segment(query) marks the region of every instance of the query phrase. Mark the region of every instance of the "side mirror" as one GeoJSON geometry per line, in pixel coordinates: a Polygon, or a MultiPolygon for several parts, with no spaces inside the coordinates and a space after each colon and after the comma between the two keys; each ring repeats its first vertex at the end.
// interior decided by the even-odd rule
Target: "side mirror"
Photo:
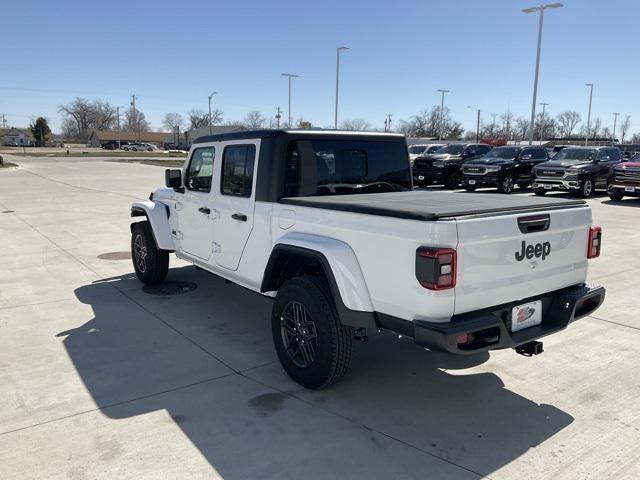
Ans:
{"type": "Polygon", "coordinates": [[[169,188],[178,189],[182,188],[182,173],[180,169],[165,169],[165,185],[169,188]]]}

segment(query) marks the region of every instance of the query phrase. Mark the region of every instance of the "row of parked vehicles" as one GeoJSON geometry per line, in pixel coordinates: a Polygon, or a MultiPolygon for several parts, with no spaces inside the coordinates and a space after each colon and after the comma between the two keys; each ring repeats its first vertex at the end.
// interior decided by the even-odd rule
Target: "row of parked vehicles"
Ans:
{"type": "Polygon", "coordinates": [[[496,187],[500,193],[511,193],[515,187],[524,189],[531,187],[536,195],[544,195],[550,191],[567,191],[588,199],[597,190],[606,190],[612,200],[619,200],[626,196],[640,196],[640,159],[634,157],[627,161],[617,146],[564,146],[555,151],[539,146],[502,146],[493,148],[489,145],[476,143],[453,143],[447,144],[411,145],[409,149],[415,186],[443,185],[447,188],[457,188],[461,186],[471,192],[480,187],[496,187]]]}

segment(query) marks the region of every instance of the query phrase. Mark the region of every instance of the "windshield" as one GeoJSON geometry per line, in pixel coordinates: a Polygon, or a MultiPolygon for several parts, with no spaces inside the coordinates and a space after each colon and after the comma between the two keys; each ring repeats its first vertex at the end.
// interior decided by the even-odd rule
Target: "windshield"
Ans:
{"type": "Polygon", "coordinates": [[[405,146],[398,142],[334,140],[299,140],[290,142],[287,154],[284,197],[299,196],[360,193],[374,193],[406,190],[411,189],[410,168],[405,146]]]}
{"type": "Polygon", "coordinates": [[[428,148],[423,145],[417,146],[419,145],[414,145],[409,147],[408,147],[410,155],[411,154],[421,154],[426,151],[425,150],[426,148],[428,148]]]}
{"type": "Polygon", "coordinates": [[[486,158],[496,158],[511,159],[517,157],[517,156],[521,149],[519,148],[503,148],[497,147],[499,148],[495,148],[483,156],[486,158]]]}
{"type": "Polygon", "coordinates": [[[566,148],[561,150],[554,156],[554,160],[585,161],[591,160],[594,156],[595,150],[591,149],[566,148]]]}
{"type": "Polygon", "coordinates": [[[441,145],[436,145],[432,146],[429,146],[425,152],[427,154],[435,153],[438,149],[442,147],[441,145]]]}
{"type": "Polygon", "coordinates": [[[441,154],[448,154],[457,155],[461,154],[464,149],[464,145],[457,144],[453,144],[451,145],[444,146],[435,151],[434,153],[441,154]]]}

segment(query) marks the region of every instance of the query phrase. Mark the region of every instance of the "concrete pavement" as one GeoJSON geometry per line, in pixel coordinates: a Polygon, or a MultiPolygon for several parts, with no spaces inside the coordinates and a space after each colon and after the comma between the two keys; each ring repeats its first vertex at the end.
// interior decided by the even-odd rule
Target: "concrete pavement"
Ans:
{"type": "Polygon", "coordinates": [[[196,282],[197,290],[174,296],[144,294],[125,255],[129,248],[129,205],[133,199],[144,198],[164,181],[162,167],[88,160],[9,159],[21,168],[0,170],[0,212],[0,286],[0,479],[62,478],[81,479],[172,478],[304,478],[561,479],[640,478],[640,319],[633,273],[640,267],[638,255],[640,200],[615,203],[602,196],[591,200],[595,221],[604,227],[603,256],[591,262],[590,277],[608,288],[606,303],[596,314],[545,340],[545,354],[528,359],[507,350],[463,359],[425,351],[389,334],[374,335],[366,344],[357,343],[351,372],[336,386],[326,391],[308,392],[289,380],[278,365],[271,343],[269,323],[270,300],[199,271],[172,257],[169,280],[196,282]]]}

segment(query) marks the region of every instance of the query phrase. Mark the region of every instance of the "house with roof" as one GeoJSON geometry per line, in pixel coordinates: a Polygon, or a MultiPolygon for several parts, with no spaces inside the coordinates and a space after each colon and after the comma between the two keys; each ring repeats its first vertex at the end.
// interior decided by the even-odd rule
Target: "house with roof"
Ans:
{"type": "Polygon", "coordinates": [[[35,140],[29,128],[18,128],[12,127],[10,128],[0,128],[0,145],[11,146],[31,146],[35,144],[35,140]]]}

